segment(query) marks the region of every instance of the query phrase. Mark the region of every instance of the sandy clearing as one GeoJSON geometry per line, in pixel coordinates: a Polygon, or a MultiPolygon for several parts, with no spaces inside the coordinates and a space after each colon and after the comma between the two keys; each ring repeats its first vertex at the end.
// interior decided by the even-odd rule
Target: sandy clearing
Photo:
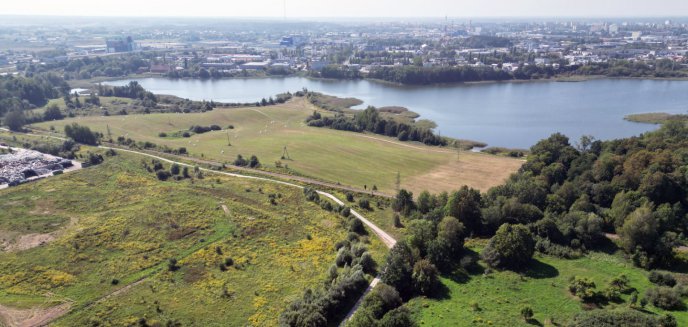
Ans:
{"type": "Polygon", "coordinates": [[[55,319],[63,315],[69,311],[72,303],[65,303],[47,308],[41,308],[37,307],[28,309],[21,309],[0,305],[0,322],[9,327],[27,327],[44,326],[55,319]]]}
{"type": "Polygon", "coordinates": [[[52,241],[56,238],[54,233],[41,234],[37,233],[32,233],[19,236],[14,242],[10,243],[5,247],[5,251],[10,252],[27,250],[36,247],[40,246],[52,241]]]}

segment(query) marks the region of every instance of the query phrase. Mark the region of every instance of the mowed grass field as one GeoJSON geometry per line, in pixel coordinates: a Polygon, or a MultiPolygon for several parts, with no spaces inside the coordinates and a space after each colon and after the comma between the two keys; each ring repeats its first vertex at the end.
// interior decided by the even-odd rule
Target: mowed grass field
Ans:
{"type": "MultiPolygon", "coordinates": [[[[624,274],[629,278],[631,287],[636,288],[641,299],[646,290],[653,286],[648,280],[646,271],[635,267],[619,255],[593,252],[579,259],[572,260],[560,259],[548,256],[536,255],[531,268],[523,274],[506,271],[497,271],[487,275],[482,274],[486,266],[480,261],[480,268],[467,276],[444,276],[441,281],[444,287],[438,299],[416,298],[409,303],[417,323],[422,326],[529,326],[520,315],[521,307],[530,306],[534,312],[534,318],[539,325],[552,326],[564,324],[576,314],[585,310],[580,301],[569,293],[568,288],[570,278],[578,276],[591,278],[595,283],[598,291],[602,291],[614,277],[624,274]]],[[[653,313],[662,314],[669,313],[675,316],[679,326],[688,326],[688,312],[684,311],[667,312],[649,305],[645,308],[653,313]]],[[[628,306],[630,295],[622,295],[623,303],[609,303],[606,308],[621,307],[628,306]]],[[[484,245],[484,241],[472,241],[467,244],[470,249],[480,251],[484,245]]]]}
{"type": "Polygon", "coordinates": [[[285,145],[292,160],[280,160],[296,173],[359,188],[376,185],[380,191],[393,192],[396,184],[397,171],[400,176],[401,186],[417,193],[423,190],[435,192],[455,190],[464,184],[485,191],[490,187],[500,184],[521,166],[522,160],[468,152],[457,154],[456,150],[427,146],[415,143],[399,142],[395,139],[377,135],[347,132],[306,126],[304,120],[316,109],[303,99],[297,98],[283,105],[232,109],[218,109],[205,113],[136,115],[103,117],[99,116],[81,117],[59,121],[36,124],[37,128],[47,130],[52,126],[58,131],[62,131],[64,125],[74,122],[85,125],[106,135],[109,127],[113,139],[123,136],[139,141],[148,141],[173,148],[186,147],[192,156],[230,163],[240,154],[245,156],[256,155],[264,166],[273,167],[282,156],[285,145]],[[224,128],[233,124],[234,129],[206,133],[186,138],[158,137],[159,133],[164,132],[168,134],[189,129],[193,124],[206,126],[215,124],[224,128]]]}
{"type": "MultiPolygon", "coordinates": [[[[48,242],[23,251],[0,253],[0,322],[26,308],[40,314],[40,310],[61,305],[70,310],[53,323],[57,326],[110,325],[115,326],[139,324],[143,317],[148,325],[178,322],[185,326],[276,326],[278,315],[291,301],[301,296],[304,289],[320,286],[335,256],[334,243],[347,237],[344,219],[305,200],[301,190],[273,183],[227,177],[207,173],[204,179],[159,182],[153,173],[144,170],[142,161],[151,162],[146,157],[121,153],[97,166],[0,191],[0,230],[8,243],[27,242],[37,235],[52,235],[48,242]],[[169,258],[176,258],[179,269],[171,272],[168,265],[169,258]],[[218,266],[231,257],[234,263],[224,271],[218,266]],[[270,204],[270,194],[276,195],[276,204],[270,204]]],[[[370,237],[368,247],[380,263],[386,249],[376,238],[370,237]]]]}

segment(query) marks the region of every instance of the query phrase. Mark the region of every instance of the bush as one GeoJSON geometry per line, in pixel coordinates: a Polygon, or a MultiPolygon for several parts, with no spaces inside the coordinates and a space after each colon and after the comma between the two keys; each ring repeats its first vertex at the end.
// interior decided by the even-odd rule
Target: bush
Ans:
{"type": "Polygon", "coordinates": [[[72,139],[77,142],[89,145],[97,145],[98,141],[98,135],[90,130],[90,128],[86,126],[81,126],[75,123],[70,124],[72,125],[65,125],[64,129],[66,136],[72,139]]]}
{"type": "Polygon", "coordinates": [[[236,159],[234,160],[233,164],[236,166],[244,167],[248,165],[248,161],[245,160],[241,154],[238,154],[236,159]]]}
{"type": "Polygon", "coordinates": [[[355,218],[354,218],[350,220],[349,231],[356,233],[360,235],[365,235],[366,231],[363,224],[359,219],[355,218]]]}
{"type": "Polygon", "coordinates": [[[180,173],[180,167],[177,163],[171,165],[170,172],[173,175],[179,175],[180,173]]]}
{"type": "Polygon", "coordinates": [[[256,168],[260,166],[260,163],[258,159],[255,155],[252,155],[250,158],[249,162],[248,164],[250,168],[256,168]]]}
{"type": "Polygon", "coordinates": [[[89,152],[88,155],[88,161],[87,159],[88,164],[93,165],[97,165],[103,162],[104,160],[104,159],[101,154],[96,154],[89,152]]]}
{"type": "Polygon", "coordinates": [[[44,120],[49,121],[57,120],[61,120],[65,118],[64,117],[61,112],[58,106],[54,104],[47,106],[45,113],[44,111],[44,120]]]}
{"type": "Polygon", "coordinates": [[[157,135],[162,138],[167,137],[167,134],[165,132],[161,132],[157,135]]]}
{"type": "Polygon", "coordinates": [[[23,127],[26,122],[25,116],[22,111],[18,110],[14,110],[7,113],[4,118],[4,124],[8,126],[11,131],[22,131],[23,127]]]}
{"type": "Polygon", "coordinates": [[[177,259],[173,258],[170,258],[168,262],[168,270],[171,271],[176,271],[180,268],[177,264],[177,259]]]}
{"type": "Polygon", "coordinates": [[[648,277],[649,281],[655,284],[662,286],[666,286],[671,287],[675,286],[677,282],[673,275],[670,273],[665,273],[654,270],[652,271],[651,271],[648,277]]]}
{"type": "Polygon", "coordinates": [[[368,199],[360,199],[358,202],[360,208],[364,209],[369,210],[371,209],[370,204],[368,199]]]}
{"type": "Polygon", "coordinates": [[[497,268],[503,268],[519,270],[526,268],[532,258],[534,251],[534,241],[528,229],[522,225],[503,224],[497,231],[484,250],[482,251],[481,256],[486,263],[492,267],[497,268]]]}
{"type": "Polygon", "coordinates": [[[354,202],[354,197],[352,193],[347,192],[346,195],[346,200],[349,202],[354,202]]]}
{"type": "Polygon", "coordinates": [[[521,316],[525,321],[529,321],[533,317],[534,313],[532,308],[528,306],[524,306],[526,307],[521,308],[520,312],[521,316]]]}
{"type": "Polygon", "coordinates": [[[574,295],[580,298],[584,302],[591,302],[598,296],[595,290],[596,286],[592,280],[588,278],[575,276],[569,285],[569,291],[574,295]]]}
{"type": "Polygon", "coordinates": [[[671,288],[663,286],[658,287],[654,287],[647,290],[645,297],[652,305],[658,308],[669,310],[680,310],[685,308],[685,306],[681,299],[680,294],[675,290],[671,288]]]}
{"type": "Polygon", "coordinates": [[[575,315],[572,322],[569,326],[574,327],[606,326],[641,327],[655,326],[668,327],[676,327],[677,325],[675,318],[669,315],[663,316],[645,314],[639,311],[633,310],[624,309],[620,310],[592,310],[575,315]]]}
{"type": "Polygon", "coordinates": [[[339,267],[343,267],[346,265],[351,265],[353,258],[352,254],[348,248],[344,247],[339,250],[337,256],[335,260],[336,265],[339,267]]]}
{"type": "Polygon", "coordinates": [[[369,252],[364,252],[361,256],[359,262],[364,272],[368,274],[373,274],[376,270],[376,263],[372,257],[372,256],[369,252]]]}
{"type": "Polygon", "coordinates": [[[158,170],[156,173],[157,178],[162,181],[167,181],[171,176],[172,175],[168,172],[164,170],[158,170]]]}

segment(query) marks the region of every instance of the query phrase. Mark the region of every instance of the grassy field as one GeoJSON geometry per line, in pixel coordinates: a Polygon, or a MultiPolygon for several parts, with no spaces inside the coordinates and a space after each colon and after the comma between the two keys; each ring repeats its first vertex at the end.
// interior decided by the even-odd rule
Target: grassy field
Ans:
{"type": "MultiPolygon", "coordinates": [[[[0,229],[11,243],[30,241],[22,236],[51,234],[49,242],[21,252],[0,252],[0,315],[7,314],[6,308],[45,308],[64,303],[71,311],[53,323],[58,326],[81,326],[97,323],[120,326],[138,323],[142,317],[149,324],[177,321],[184,325],[223,326],[258,326],[275,325],[279,313],[306,288],[320,285],[335,256],[334,243],[346,237],[343,219],[306,201],[300,190],[272,183],[209,175],[202,179],[161,182],[143,168],[144,157],[120,153],[97,166],[0,191],[0,229]],[[178,260],[179,270],[171,271],[167,264],[170,257],[178,260]],[[218,265],[231,257],[234,263],[223,272],[218,265]],[[269,203],[270,194],[276,195],[276,205],[269,203]]],[[[384,246],[375,238],[369,238],[369,247],[378,261],[385,254],[384,246]]]]}
{"type": "Polygon", "coordinates": [[[61,121],[40,123],[34,126],[46,130],[52,125],[60,132],[64,125],[74,122],[86,125],[106,135],[109,126],[112,137],[124,136],[139,141],[148,141],[173,148],[186,147],[191,155],[221,162],[232,162],[238,153],[247,156],[256,154],[264,166],[274,167],[276,161],[280,159],[286,146],[291,159],[280,161],[296,173],[353,186],[359,187],[376,185],[381,191],[394,192],[398,171],[402,186],[417,193],[425,189],[435,192],[457,189],[463,184],[486,191],[489,187],[500,184],[523,164],[521,160],[467,152],[458,153],[454,150],[432,147],[411,143],[403,143],[387,137],[305,126],[304,120],[316,108],[299,98],[286,104],[268,107],[231,109],[217,109],[211,112],[187,114],[159,114],[104,117],[100,116],[82,117],[61,121]],[[188,129],[192,125],[209,125],[216,124],[225,127],[231,124],[235,129],[205,133],[187,138],[157,137],[160,132],[170,134],[188,129]]]}
{"type": "MultiPolygon", "coordinates": [[[[555,323],[563,323],[584,309],[581,303],[567,291],[570,277],[577,276],[593,278],[599,292],[606,287],[611,279],[621,274],[625,274],[629,278],[631,286],[637,289],[641,297],[652,284],[648,281],[646,272],[633,266],[618,255],[595,252],[576,260],[559,259],[547,256],[536,256],[531,269],[523,274],[506,271],[483,275],[485,265],[480,261],[481,267],[468,276],[455,276],[442,278],[443,290],[438,299],[415,298],[409,304],[420,326],[529,326],[520,316],[520,309],[524,306],[530,306],[535,313],[534,318],[540,325],[551,326],[555,323]]],[[[677,319],[679,327],[688,325],[688,311],[671,312],[677,319]]],[[[485,243],[481,241],[468,244],[470,248],[479,251],[485,243]]],[[[625,303],[611,304],[606,307],[627,306],[629,295],[623,295],[625,303]]],[[[648,305],[647,310],[662,314],[666,312],[648,305]]]]}
{"type": "Polygon", "coordinates": [[[688,115],[674,114],[659,112],[655,113],[649,113],[633,114],[625,116],[624,119],[629,121],[641,123],[656,124],[662,124],[670,120],[682,120],[684,121],[688,120],[688,115]]]}

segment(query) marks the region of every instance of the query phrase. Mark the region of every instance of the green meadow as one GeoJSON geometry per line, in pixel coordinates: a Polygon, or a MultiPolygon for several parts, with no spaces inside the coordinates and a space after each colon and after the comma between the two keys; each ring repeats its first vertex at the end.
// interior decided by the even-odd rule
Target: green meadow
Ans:
{"type": "Polygon", "coordinates": [[[115,116],[89,116],[36,124],[32,127],[47,131],[52,127],[58,132],[63,131],[64,125],[75,122],[89,127],[115,139],[120,136],[139,141],[146,141],[176,149],[184,146],[191,156],[222,162],[231,163],[239,153],[245,157],[256,155],[265,169],[276,169],[276,162],[280,160],[281,171],[308,176],[359,188],[377,186],[379,190],[391,193],[395,190],[398,172],[401,186],[417,193],[425,189],[436,192],[454,190],[465,184],[485,191],[492,186],[499,185],[522,165],[522,160],[454,150],[404,142],[381,136],[305,126],[304,121],[316,108],[302,99],[297,98],[285,104],[275,106],[225,109],[220,108],[204,113],[177,113],[115,116]],[[192,135],[188,138],[171,136],[187,130],[193,125],[209,126],[213,124],[221,126],[224,130],[192,135]],[[286,147],[289,157],[282,159],[286,147]],[[159,133],[166,133],[168,137],[160,137],[159,133]]]}
{"type": "MultiPolygon", "coordinates": [[[[272,183],[204,173],[206,177],[162,182],[144,168],[144,163],[151,165],[151,158],[121,152],[100,165],[0,191],[0,235],[7,244],[31,242],[40,236],[48,236],[46,243],[26,244],[28,250],[0,253],[0,315],[7,308],[38,310],[66,304],[69,310],[52,323],[57,326],[109,325],[116,326],[135,324],[145,321],[149,325],[175,323],[209,326],[275,326],[280,312],[305,289],[320,286],[335,256],[334,243],[346,237],[345,219],[306,201],[300,189],[272,183]]],[[[381,261],[386,249],[375,237],[365,237],[365,241],[377,260],[381,261]]],[[[83,148],[82,152],[99,150],[83,148]]]]}

